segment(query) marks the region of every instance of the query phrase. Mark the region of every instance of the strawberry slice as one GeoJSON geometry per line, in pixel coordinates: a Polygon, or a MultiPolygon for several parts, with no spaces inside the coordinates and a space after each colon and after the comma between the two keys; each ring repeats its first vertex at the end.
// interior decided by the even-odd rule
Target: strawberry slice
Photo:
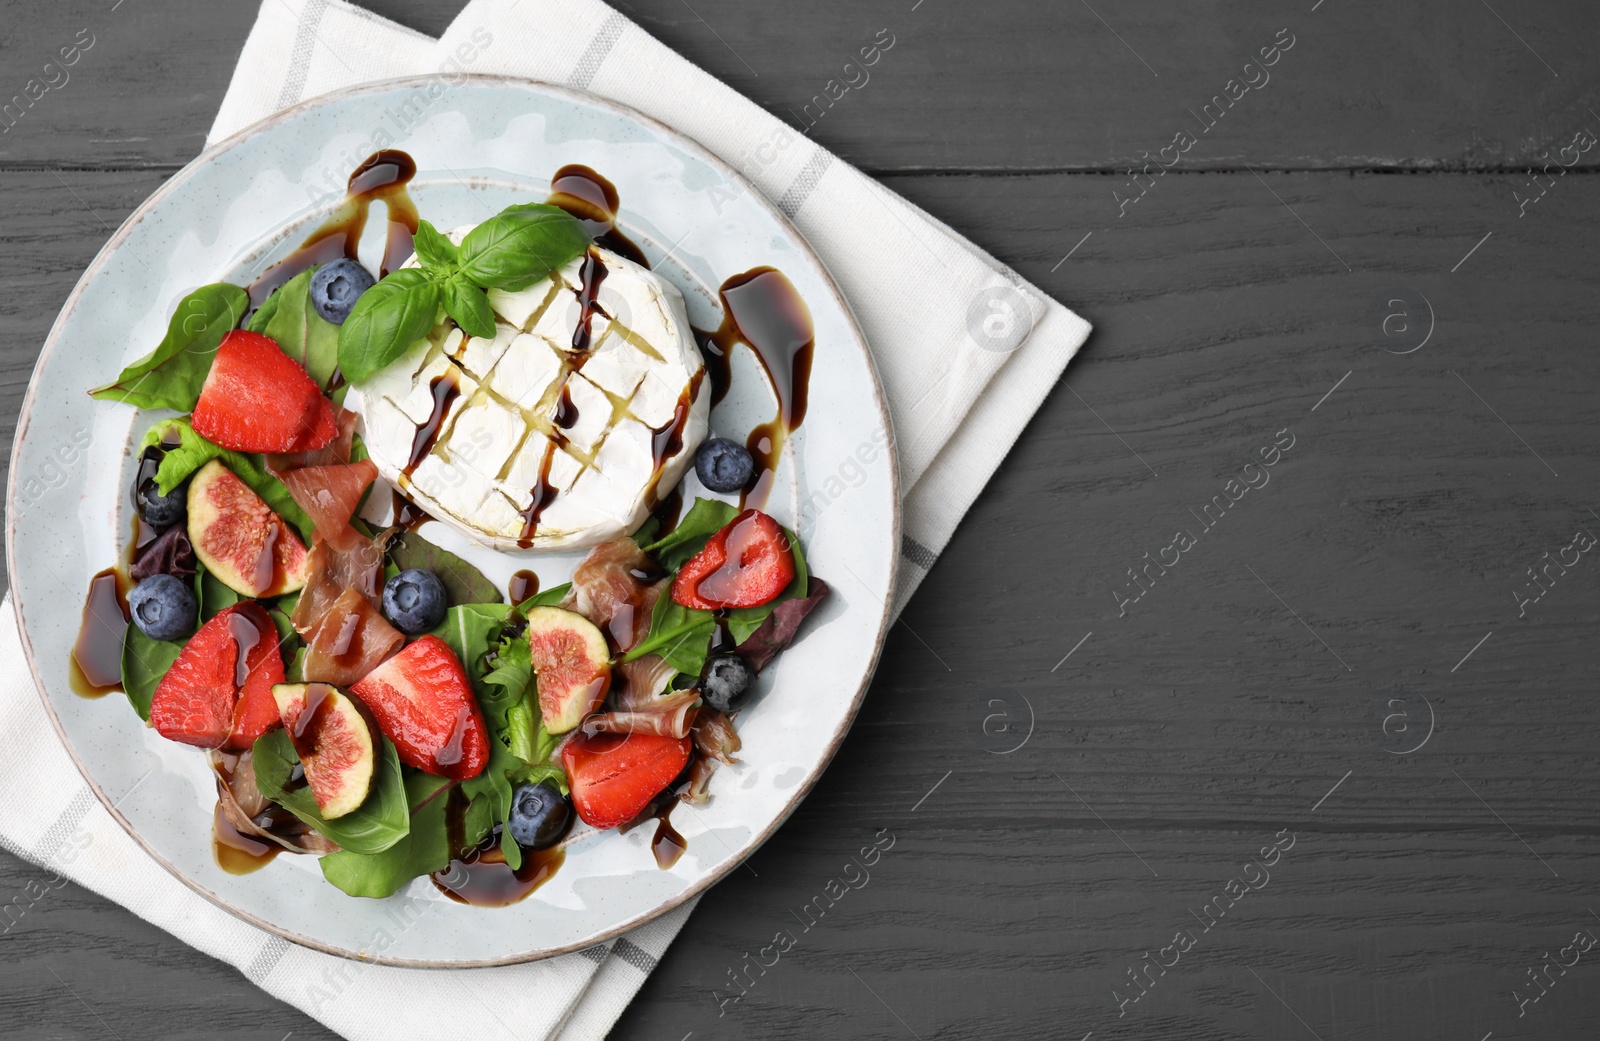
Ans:
{"type": "Polygon", "coordinates": [[[245,748],[279,721],[271,687],[285,678],[278,633],[266,611],[254,602],[244,602],[222,611],[199,629],[167,672],[153,694],[150,717],[154,729],[171,740],[207,748],[245,748]]]}
{"type": "Polygon", "coordinates": [[[619,826],[637,817],[654,798],[681,773],[689,761],[691,738],[678,739],[642,733],[624,734],[600,733],[593,735],[580,734],[563,747],[562,758],[574,806],[581,820],[594,827],[604,829],[619,826]]]}
{"type": "Polygon", "coordinates": [[[673,583],[671,591],[673,600],[683,606],[704,610],[761,606],[777,598],[795,577],[795,564],[787,535],[774,519],[758,510],[745,510],[711,537],[702,551],[683,565],[673,583]]]}
{"type": "Polygon", "coordinates": [[[272,339],[257,333],[237,329],[223,337],[191,418],[194,430],[213,443],[233,450],[276,453],[302,452],[318,449],[330,444],[339,432],[332,405],[303,367],[286,355],[272,339]]]}
{"type": "Polygon", "coordinates": [[[395,744],[401,761],[427,773],[464,781],[482,772],[489,759],[485,721],[462,666],[449,645],[434,635],[424,635],[355,683],[351,689],[371,711],[381,731],[395,744]]]}

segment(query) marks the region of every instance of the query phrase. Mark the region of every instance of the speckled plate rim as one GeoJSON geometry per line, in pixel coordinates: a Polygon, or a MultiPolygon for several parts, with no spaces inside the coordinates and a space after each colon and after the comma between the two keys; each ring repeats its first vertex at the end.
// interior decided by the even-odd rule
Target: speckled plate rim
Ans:
{"type": "Polygon", "coordinates": [[[400,967],[438,969],[481,968],[520,964],[576,952],[628,933],[702,894],[754,854],[794,812],[829,765],[853,723],[878,665],[891,619],[901,548],[902,516],[898,459],[893,426],[874,359],[851,307],[826,266],[794,224],[748,179],[696,140],[661,121],[612,100],[545,81],[505,75],[468,74],[466,84],[530,87],[609,110],[667,137],[745,189],[793,239],[802,254],[814,264],[846,322],[872,376],[872,394],[886,438],[891,488],[890,534],[893,557],[888,566],[889,581],[866,670],[827,746],[778,814],[747,843],[746,850],[654,908],[603,929],[577,942],[494,959],[441,961],[364,955],[293,932],[237,907],[193,879],[157,851],[119,810],[77,753],[48,695],[34,657],[22,600],[9,580],[16,572],[16,498],[22,448],[29,432],[40,373],[83,294],[136,227],[172,192],[212,160],[246,140],[322,106],[359,95],[433,83],[435,77],[423,75],[380,80],[324,94],[269,116],[208,148],[159,187],[129,215],[95,257],[66,300],[36,361],[19,415],[7,485],[6,553],[8,584],[25,658],[44,709],[69,756],[102,806],[152,859],[191,889],[225,911],[261,929],[307,948],[357,961],[400,967]]]}

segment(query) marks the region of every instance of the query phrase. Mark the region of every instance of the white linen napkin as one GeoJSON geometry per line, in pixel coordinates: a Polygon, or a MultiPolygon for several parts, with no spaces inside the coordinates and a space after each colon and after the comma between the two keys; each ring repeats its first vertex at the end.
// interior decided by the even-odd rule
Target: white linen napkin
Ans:
{"type": "MultiPolygon", "coordinates": [[[[1089,331],[1090,326],[964,239],[675,54],[599,0],[472,0],[438,42],[338,0],[265,0],[208,140],[214,142],[289,105],[353,84],[409,74],[508,73],[570,85],[632,106],[695,138],[747,175],[799,227],[834,275],[862,325],[884,384],[896,430],[904,503],[904,541],[894,609],[897,615],[1089,331]]],[[[253,982],[354,1041],[405,1041],[457,1036],[464,1010],[509,1039],[602,1039],[693,909],[691,903],[617,940],[565,957],[512,967],[447,971],[388,968],[323,955],[262,932],[195,895],[142,852],[91,794],[53,733],[25,667],[9,600],[0,609],[0,732],[7,769],[0,773],[0,845],[44,869],[28,890],[28,907],[69,877],[240,970],[253,982]]]]}

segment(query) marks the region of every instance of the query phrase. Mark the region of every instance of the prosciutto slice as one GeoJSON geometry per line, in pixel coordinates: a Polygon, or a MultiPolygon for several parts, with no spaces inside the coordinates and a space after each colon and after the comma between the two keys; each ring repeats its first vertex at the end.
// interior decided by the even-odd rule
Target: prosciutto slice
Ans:
{"type": "Polygon", "coordinates": [[[237,755],[214,750],[210,752],[211,764],[216,775],[219,806],[223,816],[240,835],[264,839],[291,851],[321,854],[338,851],[340,847],[276,806],[261,793],[256,782],[252,754],[249,750],[237,755]]]}
{"type": "Polygon", "coordinates": [[[351,686],[400,649],[404,643],[405,636],[388,623],[369,600],[354,588],[347,588],[316,617],[309,631],[302,631],[308,647],[303,664],[303,679],[308,682],[323,682],[341,686],[351,686]]]}
{"type": "MultiPolygon", "coordinates": [[[[630,538],[622,538],[597,546],[573,573],[572,590],[562,605],[581,614],[609,633],[620,651],[628,650],[648,636],[652,614],[658,598],[668,590],[670,579],[646,582],[641,577],[659,573],[657,566],[630,538]]],[[[622,711],[650,711],[657,696],[664,690],[678,671],[654,653],[616,667],[613,699],[622,711]]]]}
{"type": "Polygon", "coordinates": [[[291,617],[291,623],[304,638],[334,602],[348,590],[354,590],[376,607],[381,596],[385,548],[396,529],[389,529],[370,541],[363,540],[349,550],[336,550],[319,536],[315,539],[307,561],[308,579],[291,617]]]}
{"type": "Polygon", "coordinates": [[[268,470],[281,479],[286,473],[299,468],[349,463],[357,419],[355,413],[333,405],[337,426],[337,435],[332,442],[320,449],[305,452],[281,454],[267,454],[266,459],[268,470]]]}
{"type": "Polygon", "coordinates": [[[362,535],[349,523],[367,489],[377,477],[377,468],[369,459],[354,463],[306,466],[279,474],[280,478],[298,505],[310,516],[317,534],[336,550],[343,552],[351,550],[364,541],[362,535]]]}
{"type": "Polygon", "coordinates": [[[679,739],[690,736],[700,701],[699,690],[689,689],[654,698],[637,708],[600,714],[585,721],[584,730],[590,733],[603,732],[648,734],[679,739]]]}

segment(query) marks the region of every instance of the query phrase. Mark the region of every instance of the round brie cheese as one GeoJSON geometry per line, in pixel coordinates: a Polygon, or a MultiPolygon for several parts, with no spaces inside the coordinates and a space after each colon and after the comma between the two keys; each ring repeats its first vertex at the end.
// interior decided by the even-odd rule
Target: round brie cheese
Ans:
{"type": "MultiPolygon", "coordinates": [[[[494,339],[468,337],[448,318],[391,365],[355,388],[351,404],[362,416],[364,442],[381,475],[431,515],[487,546],[509,551],[592,546],[633,532],[680,479],[708,430],[710,384],[678,290],[653,272],[597,245],[549,277],[520,292],[488,291],[497,324],[494,339]],[[583,301],[586,291],[594,303],[586,319],[583,301]]],[[[448,233],[458,244],[470,227],[448,233]]]]}

